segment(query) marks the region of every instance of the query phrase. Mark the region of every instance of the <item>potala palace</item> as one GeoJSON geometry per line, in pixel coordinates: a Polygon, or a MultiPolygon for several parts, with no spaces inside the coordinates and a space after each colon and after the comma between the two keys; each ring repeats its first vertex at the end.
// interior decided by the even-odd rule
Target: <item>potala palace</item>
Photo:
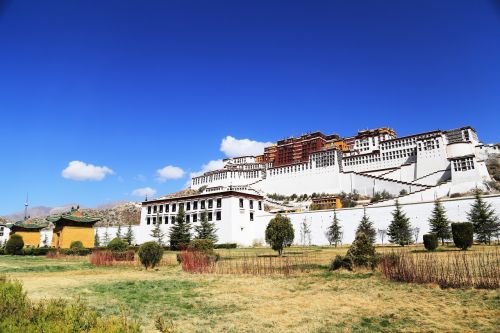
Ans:
{"type": "Polygon", "coordinates": [[[337,135],[328,135],[318,132],[281,140],[274,145],[266,148],[263,155],[226,159],[223,169],[211,171],[192,179],[191,188],[212,192],[236,187],[241,190],[252,191],[261,194],[277,193],[286,195],[297,194],[356,192],[371,197],[375,192],[384,190],[394,195],[399,195],[403,189],[407,194],[400,202],[414,202],[484,187],[486,182],[491,180],[485,165],[485,160],[489,154],[500,152],[498,146],[489,146],[481,144],[475,131],[471,126],[446,131],[438,130],[397,138],[395,131],[389,128],[359,131],[355,136],[342,138],[337,135]]]}

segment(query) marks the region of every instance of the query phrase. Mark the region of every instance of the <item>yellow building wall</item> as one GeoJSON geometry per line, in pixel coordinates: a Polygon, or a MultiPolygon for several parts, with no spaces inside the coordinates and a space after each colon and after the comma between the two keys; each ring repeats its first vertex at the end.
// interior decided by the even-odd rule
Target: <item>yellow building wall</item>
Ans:
{"type": "Polygon", "coordinates": [[[14,233],[22,237],[24,242],[24,245],[27,246],[39,247],[40,245],[40,232],[38,231],[16,231],[14,233]]]}
{"type": "Polygon", "coordinates": [[[73,241],[81,241],[84,247],[88,248],[92,248],[94,245],[94,227],[63,226],[61,231],[54,233],[52,241],[52,246],[57,248],[58,244],[60,248],[69,248],[73,241]]]}

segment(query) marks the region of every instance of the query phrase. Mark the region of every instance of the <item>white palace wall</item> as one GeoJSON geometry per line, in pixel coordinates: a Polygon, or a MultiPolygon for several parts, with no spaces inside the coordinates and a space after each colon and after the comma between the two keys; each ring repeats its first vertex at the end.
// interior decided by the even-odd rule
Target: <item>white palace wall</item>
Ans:
{"type": "MultiPolygon", "coordinates": [[[[264,243],[265,229],[269,221],[275,215],[271,214],[257,215],[254,221],[250,222],[239,223],[239,208],[231,211],[231,224],[226,222],[222,225],[216,225],[219,229],[220,242],[233,242],[243,246],[251,246],[255,240],[264,243]]],[[[290,218],[295,230],[295,244],[300,243],[300,226],[302,222],[308,223],[311,232],[311,244],[318,245],[328,245],[325,233],[333,218],[333,210],[324,210],[322,211],[313,211],[285,214],[290,218]]],[[[428,220],[434,206],[433,201],[414,203],[402,204],[402,209],[410,219],[412,226],[420,228],[418,241],[422,243],[422,235],[429,232],[428,220]]],[[[354,239],[356,229],[363,215],[363,208],[337,209],[337,215],[344,232],[343,244],[350,244],[354,239]]],[[[467,214],[475,198],[468,197],[444,200],[442,202],[448,217],[451,221],[460,222],[467,220],[467,214]]],[[[391,220],[394,207],[392,203],[388,205],[370,206],[366,208],[367,215],[374,224],[375,229],[387,229],[391,220]]],[[[152,225],[133,226],[136,245],[152,240],[151,235],[152,225]]],[[[500,195],[484,196],[485,201],[492,204],[493,208],[500,214],[500,195]]],[[[107,228],[111,240],[116,236],[116,227],[107,228]]],[[[98,227],[97,231],[102,241],[107,227],[98,227]]],[[[166,233],[168,232],[168,226],[162,225],[166,233]]],[[[126,232],[126,227],[122,227],[122,234],[126,232]]],[[[166,234],[164,241],[169,241],[166,234]]]]}

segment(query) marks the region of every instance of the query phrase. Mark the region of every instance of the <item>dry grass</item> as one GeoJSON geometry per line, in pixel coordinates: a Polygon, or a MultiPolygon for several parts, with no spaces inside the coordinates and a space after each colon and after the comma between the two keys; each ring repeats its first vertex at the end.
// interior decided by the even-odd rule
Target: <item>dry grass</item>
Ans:
{"type": "MultiPolygon", "coordinates": [[[[179,332],[272,332],[276,331],[313,332],[498,332],[500,327],[500,291],[441,289],[434,285],[421,285],[390,282],[377,273],[367,272],[330,272],[319,268],[285,277],[280,275],[263,276],[214,274],[191,274],[183,272],[178,265],[166,265],[155,271],[145,271],[137,267],[115,267],[57,272],[30,273],[12,272],[9,276],[22,280],[29,296],[37,298],[79,296],[105,314],[116,314],[120,312],[119,305],[126,305],[132,317],[142,320],[148,331],[153,331],[153,319],[156,314],[172,319],[179,332]]],[[[302,256],[298,252],[315,251],[314,258],[318,265],[326,265],[337,254],[345,254],[347,248],[329,249],[303,249],[293,248],[288,250],[288,256],[302,256]]],[[[267,249],[217,251],[225,258],[229,258],[273,254],[267,249]]],[[[433,253],[439,258],[447,253],[433,253]]],[[[415,251],[421,248],[409,248],[404,251],[415,251]]],[[[175,254],[168,253],[170,257],[175,261],[175,254]]],[[[0,256],[0,266],[5,263],[0,256]]]]}

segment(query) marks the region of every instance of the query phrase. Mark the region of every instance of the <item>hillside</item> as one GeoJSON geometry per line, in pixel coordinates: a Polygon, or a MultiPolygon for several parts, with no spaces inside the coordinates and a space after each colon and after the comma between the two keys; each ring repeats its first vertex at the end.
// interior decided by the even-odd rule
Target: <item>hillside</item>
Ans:
{"type": "MultiPolygon", "coordinates": [[[[101,221],[96,224],[96,226],[112,226],[120,224],[125,225],[131,224],[137,226],[140,222],[140,210],[141,204],[134,202],[118,202],[99,206],[96,208],[81,208],[81,211],[85,214],[101,218],[101,221]]],[[[40,207],[34,207],[28,211],[34,222],[39,221],[44,221],[46,217],[52,214],[58,214],[69,211],[71,209],[71,205],[65,205],[65,206],[53,208],[47,207],[42,207],[45,209],[37,209],[40,207]]],[[[0,217],[0,221],[3,220],[11,222],[21,220],[24,216],[17,213],[2,217],[0,217]]]]}

